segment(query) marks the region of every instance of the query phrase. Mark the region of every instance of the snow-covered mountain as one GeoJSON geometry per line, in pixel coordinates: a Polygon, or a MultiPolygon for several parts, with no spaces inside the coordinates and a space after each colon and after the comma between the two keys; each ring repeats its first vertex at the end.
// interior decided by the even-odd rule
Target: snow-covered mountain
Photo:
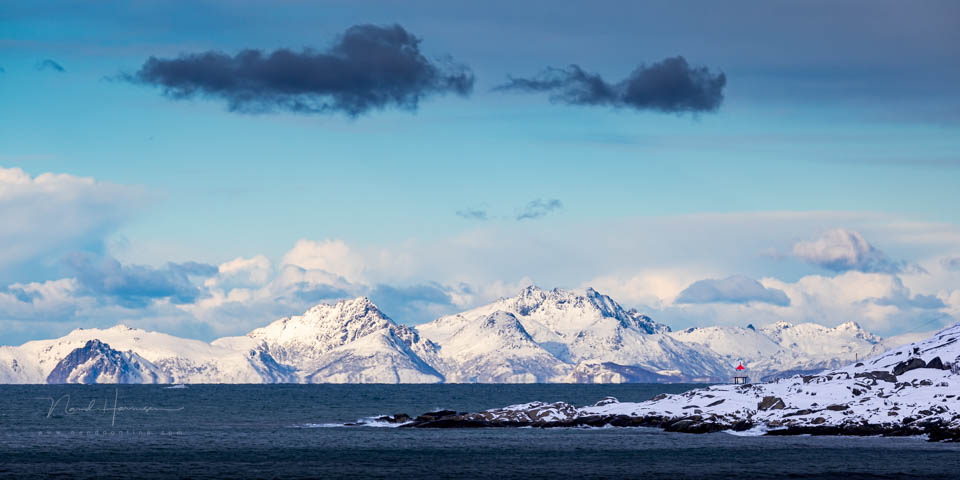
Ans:
{"type": "Polygon", "coordinates": [[[724,357],[728,365],[736,365],[741,359],[747,368],[746,374],[756,380],[764,380],[778,376],[787,376],[797,373],[811,373],[830,368],[836,368],[860,358],[877,353],[878,347],[883,345],[881,339],[866,331],[854,322],[848,322],[832,328],[813,323],[792,324],[785,322],[779,322],[772,325],[756,328],[751,325],[744,327],[703,327],[671,332],[672,337],[684,342],[708,348],[724,357]]]}
{"type": "Polygon", "coordinates": [[[283,318],[249,333],[246,340],[231,338],[216,340],[214,345],[233,346],[244,344],[258,349],[281,363],[295,368],[301,381],[312,383],[436,383],[444,380],[434,367],[437,363],[437,347],[409,327],[397,324],[384,314],[366,297],[331,304],[316,305],[302,315],[283,318]]]}
{"type": "Polygon", "coordinates": [[[45,383],[49,375],[70,353],[87,346],[88,342],[95,340],[118,352],[133,352],[140,358],[154,366],[163,374],[156,382],[189,383],[268,383],[292,381],[292,369],[280,365],[251,342],[246,348],[229,348],[196,340],[181,338],[157,332],[150,332],[121,325],[106,329],[77,329],[58,339],[33,341],[17,347],[0,347],[0,381],[7,383],[45,383]]]}
{"type": "Polygon", "coordinates": [[[54,384],[65,383],[95,384],[102,383],[131,384],[166,383],[170,380],[160,369],[134,352],[120,352],[95,339],[89,341],[82,347],[74,349],[55,366],[46,379],[46,383],[54,384]]]}
{"type": "Polygon", "coordinates": [[[555,381],[569,370],[569,366],[560,360],[536,342],[512,313],[498,311],[464,324],[461,328],[445,339],[440,353],[447,382],[455,383],[530,383],[555,381]]]}
{"type": "Polygon", "coordinates": [[[792,325],[781,323],[759,328],[709,327],[674,331],[633,310],[624,309],[609,297],[589,288],[581,291],[544,290],[531,286],[512,297],[415,327],[397,324],[365,297],[318,305],[299,315],[282,318],[242,336],[222,338],[209,343],[119,325],[108,329],[77,329],[60,338],[0,347],[0,383],[92,382],[185,383],[322,383],[553,382],[588,383],[726,381],[736,360],[743,360],[753,380],[790,372],[819,370],[878,353],[910,340],[905,336],[883,341],[850,322],[831,329],[815,324],[792,325]]]}
{"type": "MultiPolygon", "coordinates": [[[[583,291],[544,290],[530,285],[514,297],[501,299],[493,303],[417,326],[418,331],[438,345],[444,358],[453,359],[469,355],[463,349],[476,349],[475,343],[491,337],[486,334],[472,342],[457,341],[458,332],[477,327],[499,312],[512,315],[529,338],[542,348],[529,350],[528,354],[537,356],[542,365],[543,350],[552,355],[553,370],[562,370],[556,362],[567,364],[567,375],[554,381],[583,381],[592,382],[615,377],[602,364],[607,363],[619,366],[633,366],[664,375],[688,378],[717,379],[725,375],[728,367],[720,357],[708,349],[698,348],[677,340],[669,335],[669,327],[657,323],[633,310],[626,310],[609,297],[589,288],[583,291]],[[582,361],[593,365],[601,361],[601,368],[576,368],[582,361]],[[595,370],[600,377],[588,375],[595,370]]],[[[518,352],[510,351],[511,359],[501,358],[498,350],[490,348],[486,360],[498,368],[500,373],[489,372],[482,374],[473,366],[473,373],[479,377],[504,376],[502,367],[516,363],[518,352]]],[[[512,376],[518,378],[526,372],[517,369],[512,376]]],[[[453,369],[458,371],[464,367],[454,362],[453,369]]]]}

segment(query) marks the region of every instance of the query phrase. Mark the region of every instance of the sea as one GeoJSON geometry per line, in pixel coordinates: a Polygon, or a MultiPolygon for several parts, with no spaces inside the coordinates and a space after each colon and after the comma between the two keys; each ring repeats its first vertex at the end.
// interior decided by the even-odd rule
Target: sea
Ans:
{"type": "Polygon", "coordinates": [[[538,400],[588,405],[610,395],[624,401],[643,401],[661,393],[679,393],[699,385],[657,384],[600,385],[442,385],[194,385],[173,387],[158,385],[0,385],[0,478],[355,478],[464,478],[497,479],[522,478],[924,478],[960,478],[960,443],[930,443],[922,438],[771,437],[718,433],[701,435],[670,433],[650,428],[561,428],[412,429],[378,426],[343,426],[365,418],[398,413],[416,414],[443,409],[473,411],[538,400]]]}

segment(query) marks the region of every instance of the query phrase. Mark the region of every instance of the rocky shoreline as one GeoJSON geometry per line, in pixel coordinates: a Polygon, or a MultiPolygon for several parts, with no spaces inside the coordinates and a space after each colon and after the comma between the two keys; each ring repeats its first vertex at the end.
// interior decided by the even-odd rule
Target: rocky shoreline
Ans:
{"type": "Polygon", "coordinates": [[[797,375],[767,383],[740,385],[715,385],[673,395],[659,395],[645,402],[631,403],[608,397],[590,406],[579,407],[563,402],[549,403],[535,402],[476,412],[434,411],[413,418],[405,414],[377,417],[373,422],[396,424],[403,428],[607,427],[653,427],[672,432],[699,433],[756,431],[760,435],[925,436],[932,441],[960,441],[960,323],[938,332],[933,338],[896,349],[846,367],[813,375],[797,375]]]}
{"type": "MultiPolygon", "coordinates": [[[[539,420],[535,418],[538,406],[528,411],[531,418],[505,419],[492,412],[480,412],[474,413],[447,411],[428,412],[413,418],[405,414],[376,417],[373,422],[395,424],[401,428],[514,428],[642,427],[659,428],[668,432],[703,434],[727,431],[742,432],[761,426],[765,428],[763,435],[776,436],[802,435],[825,436],[888,436],[892,437],[925,436],[931,441],[960,441],[960,429],[938,420],[921,420],[882,424],[860,423],[849,423],[837,425],[795,425],[788,423],[754,423],[750,418],[733,421],[704,415],[674,416],[651,415],[635,416],[621,414],[603,415],[580,415],[564,419],[539,420]]],[[[547,404],[553,408],[568,408],[568,404],[547,404]]]]}

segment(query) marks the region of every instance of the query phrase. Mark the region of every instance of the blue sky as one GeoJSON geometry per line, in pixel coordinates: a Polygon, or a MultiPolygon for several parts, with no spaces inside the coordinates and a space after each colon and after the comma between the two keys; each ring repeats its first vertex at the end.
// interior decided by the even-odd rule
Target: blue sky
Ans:
{"type": "MultiPolygon", "coordinates": [[[[852,319],[886,334],[948,323],[960,307],[960,278],[949,260],[960,256],[957,182],[960,178],[960,100],[954,88],[960,78],[958,7],[954,2],[802,2],[597,2],[587,6],[546,2],[462,4],[365,2],[11,2],[0,7],[0,165],[35,179],[47,172],[94,180],[93,186],[70,181],[0,195],[0,207],[23,221],[0,230],[0,241],[10,254],[0,260],[0,343],[12,343],[120,321],[204,338],[231,333],[295,312],[321,297],[298,291],[372,295],[393,316],[410,324],[486,301],[526,282],[569,288],[591,285],[676,326],[780,319],[837,324],[852,319]],[[186,53],[308,47],[323,51],[354,24],[399,25],[418,37],[428,59],[447,54],[470,68],[476,79],[470,96],[426,95],[413,112],[389,107],[352,118],[342,114],[235,113],[217,98],[170,99],[154,86],[123,81],[119,76],[137,72],[148,58],[172,59],[186,53]],[[550,102],[549,94],[491,91],[511,76],[532,77],[545,68],[578,65],[615,83],[639,66],[678,55],[727,76],[723,102],[715,112],[684,114],[550,102]],[[161,283],[179,282],[167,262],[220,266],[220,274],[184,277],[198,292],[177,305],[163,288],[147,291],[148,303],[123,301],[131,287],[112,293],[85,285],[71,255],[94,254],[99,269],[114,260],[161,283]],[[735,291],[730,301],[677,304],[683,290],[699,280],[735,278],[739,274],[798,297],[788,306],[752,301],[735,291]],[[823,249],[845,258],[870,253],[853,233],[892,261],[920,267],[879,273],[855,261],[844,263],[798,254],[795,245],[824,238],[823,249]],[[876,291],[799,309],[804,281],[845,282],[853,291],[876,291]],[[269,262],[266,272],[229,295],[223,264],[262,255],[269,262]],[[285,264],[333,275],[294,282],[276,293],[285,264]],[[875,301],[904,294],[940,297],[943,307],[875,301]],[[537,218],[516,221],[532,201],[562,204],[537,218]],[[57,294],[13,295],[25,286],[49,290],[59,281],[73,284],[57,294]],[[293,256],[298,241],[311,242],[314,253],[293,256]],[[456,215],[465,210],[484,211],[486,221],[456,215]],[[41,68],[48,59],[64,69],[41,68]]],[[[137,276],[121,268],[114,279],[121,284],[137,276]]]]}

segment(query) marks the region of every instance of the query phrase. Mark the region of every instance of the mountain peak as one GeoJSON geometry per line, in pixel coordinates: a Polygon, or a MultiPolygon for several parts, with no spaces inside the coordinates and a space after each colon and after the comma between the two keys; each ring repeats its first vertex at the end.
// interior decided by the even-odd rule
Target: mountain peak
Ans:
{"type": "Polygon", "coordinates": [[[76,348],[59,361],[46,378],[46,382],[51,384],[66,383],[80,383],[84,384],[101,383],[155,383],[166,380],[157,367],[132,351],[122,352],[114,349],[107,344],[98,339],[90,339],[82,347],[76,348]]]}
{"type": "Polygon", "coordinates": [[[853,321],[849,321],[836,326],[835,329],[840,330],[862,330],[862,328],[857,322],[853,321]]]}
{"type": "Polygon", "coordinates": [[[304,315],[316,311],[329,311],[334,309],[344,311],[362,311],[375,310],[380,312],[379,308],[367,296],[362,296],[350,299],[342,299],[333,304],[325,302],[317,304],[306,311],[304,315]]]}

